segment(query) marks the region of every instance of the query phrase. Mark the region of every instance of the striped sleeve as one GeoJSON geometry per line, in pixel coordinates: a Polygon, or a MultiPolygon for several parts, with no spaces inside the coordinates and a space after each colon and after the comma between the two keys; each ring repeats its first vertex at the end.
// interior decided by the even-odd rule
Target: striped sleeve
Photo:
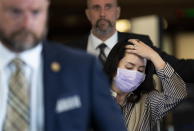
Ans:
{"type": "Polygon", "coordinates": [[[148,99],[148,105],[150,109],[151,113],[152,120],[155,121],[162,118],[163,116],[167,114],[167,112],[176,107],[187,95],[186,86],[184,82],[181,77],[177,74],[171,66],[167,63],[164,69],[157,71],[157,74],[161,81],[163,90],[164,91],[160,92],[154,91],[149,94],[148,99]]]}

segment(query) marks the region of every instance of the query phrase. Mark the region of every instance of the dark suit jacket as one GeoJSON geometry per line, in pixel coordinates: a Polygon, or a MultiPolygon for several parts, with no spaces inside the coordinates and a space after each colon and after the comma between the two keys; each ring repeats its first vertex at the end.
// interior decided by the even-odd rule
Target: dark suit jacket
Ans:
{"type": "MultiPolygon", "coordinates": [[[[127,39],[138,39],[149,45],[157,51],[164,60],[168,62],[183,79],[185,82],[190,83],[194,83],[194,60],[192,59],[186,59],[188,60],[182,59],[177,59],[176,57],[169,55],[160,49],[156,47],[154,47],[152,42],[149,37],[149,36],[137,34],[131,33],[120,33],[119,31],[118,36],[118,41],[121,41],[127,39]]],[[[68,42],[67,45],[73,47],[82,49],[86,50],[88,38],[88,34],[87,36],[84,36],[81,40],[72,42],[68,42]]]]}
{"type": "Polygon", "coordinates": [[[101,67],[96,58],[80,51],[76,51],[58,44],[45,41],[43,45],[43,53],[42,51],[43,61],[44,99],[45,131],[86,131],[92,128],[97,131],[126,131],[122,116],[118,106],[110,95],[109,86],[107,79],[101,69],[101,67]],[[55,63],[56,68],[52,67],[53,63],[55,63]]]}

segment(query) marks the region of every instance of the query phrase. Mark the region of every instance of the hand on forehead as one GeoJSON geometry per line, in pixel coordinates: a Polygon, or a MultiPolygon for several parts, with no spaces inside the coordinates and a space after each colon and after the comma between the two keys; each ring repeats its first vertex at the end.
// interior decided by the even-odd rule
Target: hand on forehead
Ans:
{"type": "Polygon", "coordinates": [[[143,63],[143,64],[145,67],[147,63],[147,59],[140,56],[134,53],[132,53],[129,51],[128,50],[130,49],[126,49],[125,52],[125,56],[123,56],[127,59],[126,60],[128,59],[128,61],[137,61],[135,62],[140,61],[137,63],[143,63]]]}

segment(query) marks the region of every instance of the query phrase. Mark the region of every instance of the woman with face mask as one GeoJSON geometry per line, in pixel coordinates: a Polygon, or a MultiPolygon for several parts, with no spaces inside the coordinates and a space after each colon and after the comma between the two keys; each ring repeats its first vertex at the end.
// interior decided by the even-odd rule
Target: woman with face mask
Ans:
{"type": "Polygon", "coordinates": [[[116,44],[111,51],[109,55],[105,64],[104,69],[110,79],[112,83],[112,93],[122,110],[128,131],[152,131],[157,121],[167,114],[167,112],[174,108],[187,96],[186,87],[184,82],[178,75],[171,66],[162,59],[157,52],[142,42],[136,39],[132,39],[128,41],[123,41],[116,44]],[[162,92],[156,91],[154,86],[153,75],[156,72],[162,83],[162,92]]]}

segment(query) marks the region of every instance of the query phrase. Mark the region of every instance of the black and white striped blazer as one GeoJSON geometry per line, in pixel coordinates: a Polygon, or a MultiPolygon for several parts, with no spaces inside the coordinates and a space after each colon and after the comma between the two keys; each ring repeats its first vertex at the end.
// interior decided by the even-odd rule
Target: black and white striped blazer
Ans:
{"type": "Polygon", "coordinates": [[[162,92],[159,92],[155,90],[150,92],[146,94],[144,94],[144,99],[140,99],[139,104],[137,103],[134,104],[132,103],[125,104],[122,108],[122,109],[127,127],[128,127],[128,131],[152,131],[153,126],[156,124],[157,120],[158,120],[165,116],[169,111],[177,106],[187,95],[186,86],[184,82],[180,77],[168,63],[167,64],[164,69],[157,71],[157,74],[161,81],[163,90],[162,92]],[[133,109],[137,107],[137,106],[143,109],[140,113],[141,114],[139,119],[138,120],[138,124],[136,129],[129,129],[130,121],[132,119],[133,121],[133,118],[131,118],[133,110],[133,109]]]}

